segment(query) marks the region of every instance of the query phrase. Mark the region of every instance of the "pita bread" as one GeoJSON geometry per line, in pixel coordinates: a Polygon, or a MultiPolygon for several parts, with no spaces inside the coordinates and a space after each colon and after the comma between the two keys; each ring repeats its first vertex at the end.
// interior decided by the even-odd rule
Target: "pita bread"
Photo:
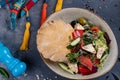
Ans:
{"type": "Polygon", "coordinates": [[[68,46],[69,42],[69,36],[71,36],[71,35],[74,30],[70,24],[66,24],[66,23],[60,20],[56,21],[53,21],[49,22],[44,25],[43,24],[39,30],[38,29],[37,40],[37,46],[38,50],[42,55],[44,58],[49,59],[55,62],[65,62],[67,61],[66,56],[66,54],[70,53],[70,49],[69,51],[66,47],[68,46]]]}

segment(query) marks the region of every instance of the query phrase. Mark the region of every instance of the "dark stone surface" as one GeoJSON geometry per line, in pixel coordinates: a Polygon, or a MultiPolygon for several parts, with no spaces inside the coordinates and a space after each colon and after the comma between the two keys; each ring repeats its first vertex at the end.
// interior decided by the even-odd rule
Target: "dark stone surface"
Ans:
{"type": "MultiPolygon", "coordinates": [[[[36,45],[36,37],[37,31],[39,27],[40,17],[41,13],[41,8],[43,1],[44,0],[39,0],[37,4],[30,10],[29,15],[30,13],[31,23],[31,35],[29,45],[29,50],[27,51],[19,51],[20,44],[21,44],[24,31],[25,27],[25,17],[21,18],[17,20],[17,26],[15,30],[15,31],[10,30],[9,27],[9,18],[10,12],[7,6],[4,6],[6,7],[0,9],[0,41],[4,43],[11,51],[14,56],[22,60],[23,61],[25,61],[28,67],[26,72],[27,73],[17,78],[13,77],[9,72],[10,75],[10,78],[7,80],[38,80],[36,76],[37,75],[39,76],[39,80],[69,80],[56,74],[49,69],[42,60],[37,50],[36,45]]],[[[108,23],[116,37],[118,43],[118,47],[120,47],[120,42],[119,44],[120,38],[120,9],[120,0],[64,0],[63,7],[64,8],[68,8],[72,7],[83,8],[87,9],[95,13],[100,16],[108,23]]],[[[108,73],[104,75],[92,80],[116,80],[120,79],[120,57],[113,69],[108,73]]],[[[57,0],[48,0],[48,9],[47,7],[48,16],[54,12],[54,10],[56,3],[57,0]]],[[[1,63],[0,62],[0,67],[3,67],[7,69],[6,66],[1,63]]],[[[5,79],[0,76],[0,80],[5,80],[5,79]]],[[[10,72],[8,70],[6,71],[10,72]]],[[[118,55],[120,56],[120,54],[118,55]]],[[[120,53],[120,50],[119,51],[120,53]]]]}

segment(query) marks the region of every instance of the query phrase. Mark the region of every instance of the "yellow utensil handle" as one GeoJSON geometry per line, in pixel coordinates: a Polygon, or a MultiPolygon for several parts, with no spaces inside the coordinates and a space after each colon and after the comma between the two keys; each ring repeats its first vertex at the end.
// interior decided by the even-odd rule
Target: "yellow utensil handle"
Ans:
{"type": "Polygon", "coordinates": [[[57,4],[56,5],[55,12],[56,12],[62,9],[63,0],[58,0],[57,4]]]}
{"type": "Polygon", "coordinates": [[[20,49],[21,50],[28,50],[28,47],[30,35],[30,22],[26,22],[26,29],[24,33],[23,41],[21,46],[20,49]]]}

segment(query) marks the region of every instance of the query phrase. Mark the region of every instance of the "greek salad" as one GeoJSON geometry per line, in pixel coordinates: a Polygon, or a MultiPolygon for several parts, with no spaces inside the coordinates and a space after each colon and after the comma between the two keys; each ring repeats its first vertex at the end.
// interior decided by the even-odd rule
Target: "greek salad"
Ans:
{"type": "Polygon", "coordinates": [[[78,19],[73,21],[70,23],[73,28],[74,28],[74,32],[72,32],[72,37],[69,36],[70,41],[68,46],[65,47],[72,51],[70,52],[72,53],[68,53],[66,56],[68,60],[68,62],[61,62],[57,64],[61,65],[59,66],[68,72],[72,74],[76,74],[78,73],[83,75],[87,75],[92,74],[98,71],[98,69],[102,68],[103,67],[103,63],[109,54],[109,48],[110,40],[108,34],[100,29],[99,25],[92,24],[90,21],[83,17],[82,17],[78,19]]]}

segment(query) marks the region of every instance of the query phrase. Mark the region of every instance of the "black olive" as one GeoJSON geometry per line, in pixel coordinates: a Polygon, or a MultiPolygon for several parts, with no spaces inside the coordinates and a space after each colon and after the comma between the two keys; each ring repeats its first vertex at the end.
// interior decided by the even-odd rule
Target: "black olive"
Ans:
{"type": "Polygon", "coordinates": [[[74,28],[74,27],[78,22],[79,21],[75,20],[70,23],[73,28],[74,28]]]}

